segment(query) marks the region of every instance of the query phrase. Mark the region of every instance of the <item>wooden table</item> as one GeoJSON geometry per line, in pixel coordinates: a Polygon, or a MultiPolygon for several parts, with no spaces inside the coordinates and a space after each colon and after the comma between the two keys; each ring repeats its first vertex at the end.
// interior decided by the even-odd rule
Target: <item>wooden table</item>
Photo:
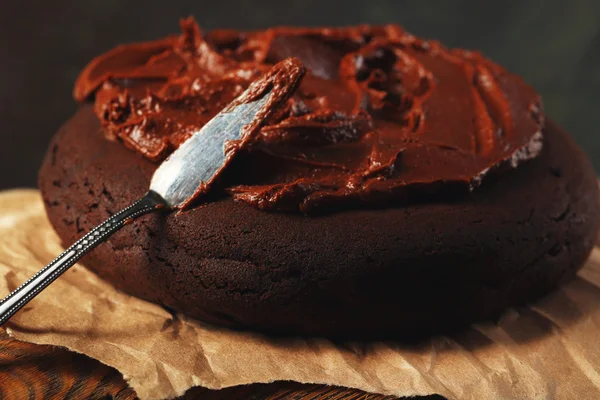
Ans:
{"type": "MultiPolygon", "coordinates": [[[[64,349],[51,346],[30,344],[12,339],[0,328],[0,398],[4,400],[39,399],[103,399],[132,400],[137,398],[135,392],[128,387],[121,374],[114,369],[84,355],[74,353],[64,349]]],[[[370,394],[358,390],[320,385],[304,385],[292,382],[280,382],[271,384],[259,384],[235,387],[216,391],[200,388],[192,388],[181,398],[186,400],[195,399],[213,400],[218,399],[244,400],[251,399],[304,399],[351,400],[389,400],[395,397],[370,394]]],[[[438,396],[430,396],[426,399],[444,399],[438,396]]]]}

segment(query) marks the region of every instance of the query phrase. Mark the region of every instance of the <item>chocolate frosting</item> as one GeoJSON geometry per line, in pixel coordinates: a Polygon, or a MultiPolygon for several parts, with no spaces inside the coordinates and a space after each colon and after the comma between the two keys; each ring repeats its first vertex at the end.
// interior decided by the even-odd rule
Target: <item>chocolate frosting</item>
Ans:
{"type": "Polygon", "coordinates": [[[520,162],[537,156],[541,152],[543,116],[539,95],[522,80],[475,52],[445,48],[437,42],[416,38],[395,25],[340,28],[275,28],[254,32],[219,30],[203,34],[192,18],[181,21],[182,34],[156,41],[120,46],[94,59],[80,74],[74,90],[75,99],[82,102],[95,95],[95,110],[104,127],[106,138],[117,140],[155,162],[161,161],[276,63],[291,56],[300,60],[308,71],[291,97],[271,110],[258,131],[221,178],[223,188],[236,199],[263,210],[299,210],[305,213],[356,206],[397,205],[426,194],[435,197],[447,192],[466,193],[475,188],[489,171],[516,167],[520,162]]]}

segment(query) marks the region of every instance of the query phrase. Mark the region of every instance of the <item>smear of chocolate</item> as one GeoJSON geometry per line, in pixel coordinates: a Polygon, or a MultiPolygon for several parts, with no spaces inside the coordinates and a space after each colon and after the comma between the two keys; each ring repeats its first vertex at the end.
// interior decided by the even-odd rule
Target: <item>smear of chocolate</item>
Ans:
{"type": "Polygon", "coordinates": [[[108,138],[117,140],[155,162],[161,161],[275,64],[291,55],[297,57],[309,71],[294,94],[282,104],[273,107],[261,123],[253,143],[239,152],[244,154],[227,174],[226,191],[236,199],[263,210],[297,210],[310,213],[338,207],[401,204],[415,195],[437,196],[446,191],[468,193],[491,171],[503,166],[514,168],[523,161],[538,156],[542,146],[541,130],[544,118],[538,94],[518,77],[474,52],[447,49],[436,42],[416,38],[396,26],[335,28],[276,28],[254,32],[221,30],[203,34],[192,19],[182,20],[182,34],[157,41],[121,46],[93,60],[81,73],[74,90],[75,99],[82,101],[95,95],[95,109],[108,138]]]}

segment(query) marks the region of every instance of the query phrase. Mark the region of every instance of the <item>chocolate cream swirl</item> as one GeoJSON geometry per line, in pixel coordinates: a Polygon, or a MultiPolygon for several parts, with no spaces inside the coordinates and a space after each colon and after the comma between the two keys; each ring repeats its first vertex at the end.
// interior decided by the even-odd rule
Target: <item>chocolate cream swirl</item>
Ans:
{"type": "Polygon", "coordinates": [[[119,46],[95,59],[82,71],[75,85],[74,96],[79,102],[94,98],[94,108],[108,139],[117,140],[152,161],[159,163],[277,62],[293,56],[300,60],[308,71],[291,97],[272,111],[248,146],[243,149],[221,178],[222,189],[238,200],[262,210],[298,211],[309,213],[342,208],[399,205],[427,196],[439,196],[445,193],[466,194],[477,187],[489,171],[510,169],[541,153],[543,114],[539,95],[521,79],[475,52],[445,48],[437,42],[419,39],[396,26],[333,28],[275,28],[253,32],[219,30],[203,34],[192,18],[181,21],[182,34],[155,41],[119,46]]]}

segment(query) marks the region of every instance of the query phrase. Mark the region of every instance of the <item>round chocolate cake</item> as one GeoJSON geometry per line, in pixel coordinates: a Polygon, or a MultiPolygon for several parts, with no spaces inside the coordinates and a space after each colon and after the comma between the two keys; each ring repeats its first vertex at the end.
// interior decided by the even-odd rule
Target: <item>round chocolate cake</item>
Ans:
{"type": "Polygon", "coordinates": [[[590,163],[568,134],[545,117],[538,94],[526,82],[475,52],[448,49],[436,42],[416,38],[397,26],[334,28],[274,28],[258,32],[216,31],[203,34],[192,19],[182,20],[182,34],[151,42],[120,46],[92,61],[79,76],[73,93],[82,106],[53,139],[40,173],[39,183],[50,220],[67,245],[109,216],[144,195],[157,165],[278,62],[294,68],[298,80],[285,100],[275,105],[210,189],[178,211],[147,216],[126,227],[86,257],[84,264],[121,290],[209,323],[274,333],[359,338],[408,337],[454,329],[541,296],[575,275],[593,246],[600,218],[597,182],[590,163]]]}

